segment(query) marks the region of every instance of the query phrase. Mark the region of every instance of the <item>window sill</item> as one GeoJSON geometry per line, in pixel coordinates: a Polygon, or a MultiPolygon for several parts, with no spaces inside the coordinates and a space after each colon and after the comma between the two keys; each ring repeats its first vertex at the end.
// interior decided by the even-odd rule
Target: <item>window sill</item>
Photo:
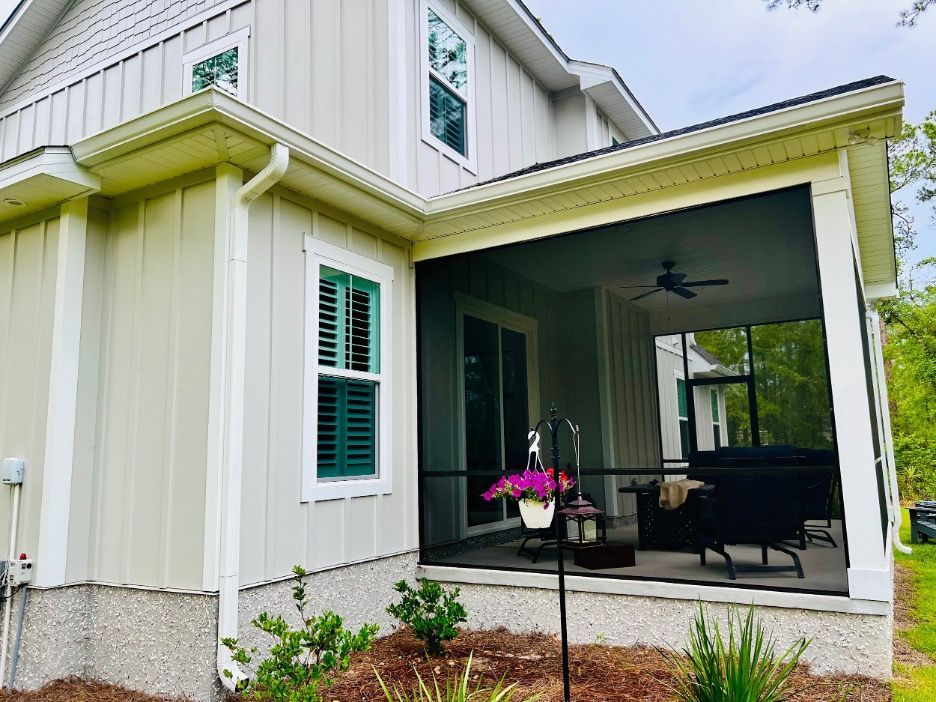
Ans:
{"type": "Polygon", "coordinates": [[[392,487],[389,480],[383,478],[371,479],[346,480],[316,483],[308,488],[308,494],[303,496],[302,502],[316,502],[349,498],[374,496],[388,494],[392,494],[392,487]]]}

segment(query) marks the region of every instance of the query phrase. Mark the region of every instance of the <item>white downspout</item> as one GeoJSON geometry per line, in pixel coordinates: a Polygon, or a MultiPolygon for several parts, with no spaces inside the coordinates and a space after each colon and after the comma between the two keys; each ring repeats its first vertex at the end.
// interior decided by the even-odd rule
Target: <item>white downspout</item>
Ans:
{"type": "Polygon", "coordinates": [[[270,160],[266,167],[236,191],[233,199],[230,230],[231,252],[228,264],[229,292],[226,311],[229,333],[226,352],[224,457],[221,489],[221,511],[217,661],[217,671],[224,688],[234,691],[237,682],[246,677],[231,658],[231,652],[220,642],[225,638],[236,638],[238,629],[239,563],[241,515],[241,489],[243,458],[243,435],[245,390],[248,212],[250,204],[279,180],[285,172],[289,162],[289,149],[284,145],[276,142],[271,149],[270,160]]]}
{"type": "Polygon", "coordinates": [[[893,515],[892,540],[895,548],[902,553],[910,554],[913,550],[901,542],[899,533],[902,522],[902,512],[899,497],[897,476],[893,445],[888,392],[883,357],[883,353],[880,328],[880,315],[876,308],[871,308],[869,312],[873,341],[873,352],[875,356],[879,406],[878,413],[881,418],[885,448],[884,454],[887,464],[893,515]]]}

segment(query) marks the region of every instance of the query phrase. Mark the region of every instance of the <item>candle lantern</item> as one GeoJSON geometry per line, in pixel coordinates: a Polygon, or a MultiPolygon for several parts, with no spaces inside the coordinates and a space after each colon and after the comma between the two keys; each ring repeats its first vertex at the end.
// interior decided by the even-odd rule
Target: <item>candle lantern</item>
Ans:
{"type": "Polygon", "coordinates": [[[574,548],[580,548],[600,545],[606,543],[606,522],[604,518],[605,512],[597,508],[579,492],[576,498],[570,501],[566,506],[557,513],[565,519],[565,534],[564,545],[574,548]]]}

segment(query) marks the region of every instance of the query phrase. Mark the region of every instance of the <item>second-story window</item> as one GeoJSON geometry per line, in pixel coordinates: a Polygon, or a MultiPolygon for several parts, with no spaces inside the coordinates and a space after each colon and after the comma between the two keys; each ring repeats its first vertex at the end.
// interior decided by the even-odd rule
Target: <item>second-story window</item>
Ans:
{"type": "Polygon", "coordinates": [[[444,17],[442,11],[426,7],[425,69],[427,73],[425,101],[426,119],[429,135],[460,157],[468,160],[470,151],[471,50],[470,35],[450,17],[444,17]]]}
{"type": "Polygon", "coordinates": [[[190,94],[208,87],[214,87],[233,96],[245,98],[246,60],[249,32],[248,27],[201,46],[186,54],[183,59],[184,71],[184,94],[190,94]]]}

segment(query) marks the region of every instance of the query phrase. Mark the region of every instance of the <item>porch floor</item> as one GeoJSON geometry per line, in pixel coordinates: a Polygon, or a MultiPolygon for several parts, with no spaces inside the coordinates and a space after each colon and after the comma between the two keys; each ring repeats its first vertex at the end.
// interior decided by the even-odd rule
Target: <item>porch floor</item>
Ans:
{"type": "MultiPolygon", "coordinates": [[[[793,572],[755,572],[739,573],[735,582],[728,579],[724,559],[711,551],[707,551],[707,565],[701,567],[698,554],[689,549],[674,550],[636,550],[636,565],[632,567],[590,570],[574,565],[572,551],[566,550],[565,572],[595,576],[683,581],[789,590],[837,593],[847,593],[847,576],[841,522],[833,521],[829,532],[837,542],[838,548],[819,542],[810,542],[804,551],[791,547],[801,560],[805,577],[799,580],[793,572]]],[[[435,560],[438,565],[456,565],[494,569],[523,570],[538,572],[550,572],[556,569],[556,548],[548,546],[543,549],[536,563],[517,553],[522,540],[516,540],[484,547],[435,560]]],[[[760,548],[755,546],[733,546],[726,549],[737,566],[761,564],[760,548]]],[[[609,543],[637,543],[637,525],[629,525],[607,530],[609,543]]],[[[787,555],[770,550],[768,554],[770,565],[788,565],[793,563],[787,555]]],[[[540,542],[532,539],[528,545],[535,549],[540,542]]]]}

